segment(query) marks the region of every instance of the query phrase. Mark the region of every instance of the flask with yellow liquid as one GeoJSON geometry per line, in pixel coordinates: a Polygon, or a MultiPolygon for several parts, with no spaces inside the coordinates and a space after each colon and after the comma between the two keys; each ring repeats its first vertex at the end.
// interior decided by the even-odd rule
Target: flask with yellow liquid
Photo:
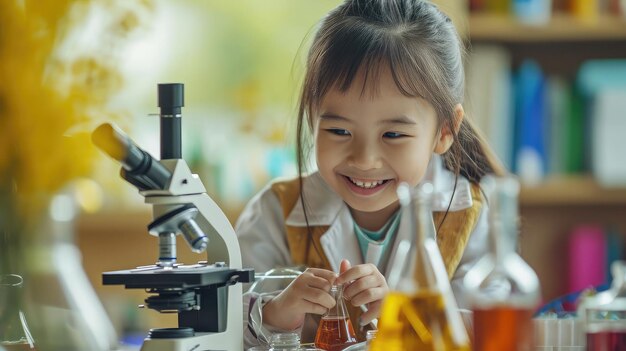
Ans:
{"type": "Polygon", "coordinates": [[[399,244],[388,281],[391,290],[384,300],[379,321],[379,329],[376,337],[371,343],[369,351],[394,351],[415,350],[432,351],[436,350],[455,351],[470,351],[470,343],[452,291],[445,267],[436,242],[431,206],[433,186],[428,183],[420,185],[417,189],[413,189],[407,184],[402,183],[398,188],[398,195],[402,208],[402,215],[410,220],[411,235],[409,240],[402,240],[399,244]]]}

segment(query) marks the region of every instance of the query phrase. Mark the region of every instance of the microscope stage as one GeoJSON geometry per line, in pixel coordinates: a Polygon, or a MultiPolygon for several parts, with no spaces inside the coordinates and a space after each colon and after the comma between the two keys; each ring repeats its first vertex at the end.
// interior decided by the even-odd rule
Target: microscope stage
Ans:
{"type": "Polygon", "coordinates": [[[234,284],[238,282],[251,282],[254,278],[254,271],[251,269],[244,269],[240,270],[227,267],[218,267],[214,265],[200,265],[182,266],[170,267],[149,266],[135,269],[106,272],[103,273],[103,285],[123,285],[129,289],[141,289],[166,288],[183,289],[216,285],[221,286],[234,284]]]}

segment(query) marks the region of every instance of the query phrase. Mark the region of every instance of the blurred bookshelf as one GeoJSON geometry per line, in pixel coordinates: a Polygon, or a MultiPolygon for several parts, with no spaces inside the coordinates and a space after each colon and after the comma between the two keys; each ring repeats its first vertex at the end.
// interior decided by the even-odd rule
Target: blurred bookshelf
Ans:
{"type": "Polygon", "coordinates": [[[566,14],[554,14],[547,24],[535,25],[526,24],[509,15],[484,13],[477,13],[469,15],[469,34],[472,41],[511,42],[562,42],[573,41],[577,42],[601,40],[626,40],[626,19],[615,15],[600,15],[593,19],[582,19],[566,14]]]}
{"type": "MultiPolygon", "coordinates": [[[[545,169],[540,181],[528,182],[537,185],[523,185],[520,195],[521,232],[519,245],[522,255],[536,271],[541,281],[543,298],[547,301],[572,291],[569,278],[572,260],[606,260],[606,257],[570,257],[571,245],[580,228],[592,227],[601,229],[607,240],[607,253],[609,243],[614,244],[608,237],[619,237],[617,244],[622,260],[626,251],[626,177],[612,185],[602,180],[596,161],[598,142],[603,143],[603,138],[594,134],[594,128],[623,129],[625,124],[606,123],[600,125],[598,111],[594,105],[605,91],[599,88],[598,82],[626,80],[612,66],[617,60],[619,67],[626,67],[626,16],[618,10],[617,2],[601,9],[600,2],[589,0],[585,5],[596,3],[598,7],[594,11],[573,13],[574,0],[558,1],[559,7],[553,8],[548,21],[542,24],[529,24],[519,20],[514,13],[512,3],[508,1],[508,10],[489,8],[490,1],[470,0],[462,23],[466,24],[465,37],[469,53],[467,62],[469,102],[476,105],[469,112],[510,169],[519,174],[517,159],[520,128],[533,132],[539,128],[548,136],[540,146],[545,169]],[[538,87],[539,83],[545,94],[538,107],[522,112],[522,119],[543,110],[543,125],[520,124],[519,91],[538,87]],[[554,96],[567,96],[558,110],[553,109],[554,96]],[[596,63],[592,70],[588,64],[591,60],[596,63]],[[520,84],[520,77],[526,80],[526,85],[520,84]],[[555,152],[552,143],[557,144],[559,151],[555,152]],[[482,4],[480,10],[475,8],[476,4],[482,4]]],[[[619,152],[612,152],[611,162],[620,162],[619,152]]],[[[621,150],[623,142],[619,141],[612,150],[621,150]]],[[[609,111],[622,111],[613,105],[609,111]]],[[[609,87],[614,90],[617,84],[609,87]]]]}
{"type": "Polygon", "coordinates": [[[559,176],[549,177],[536,186],[524,186],[521,192],[520,202],[522,206],[563,206],[567,207],[576,206],[626,206],[626,187],[606,187],[599,184],[592,176],[586,175],[568,175],[566,176],[559,176]]]}

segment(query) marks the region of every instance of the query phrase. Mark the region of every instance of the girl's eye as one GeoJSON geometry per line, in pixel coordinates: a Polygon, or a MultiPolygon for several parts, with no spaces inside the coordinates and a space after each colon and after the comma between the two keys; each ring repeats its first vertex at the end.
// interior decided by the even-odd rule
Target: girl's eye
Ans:
{"type": "Polygon", "coordinates": [[[396,132],[387,132],[383,134],[383,137],[392,139],[399,138],[406,136],[407,135],[396,132]]]}
{"type": "Polygon", "coordinates": [[[341,136],[349,136],[350,134],[350,132],[344,129],[336,128],[328,128],[330,129],[326,129],[326,131],[332,134],[338,135],[341,136]]]}

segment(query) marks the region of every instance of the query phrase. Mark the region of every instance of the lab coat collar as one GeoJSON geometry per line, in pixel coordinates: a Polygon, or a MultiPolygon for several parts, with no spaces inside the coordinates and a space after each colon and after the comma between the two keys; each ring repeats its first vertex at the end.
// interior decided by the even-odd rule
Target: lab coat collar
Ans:
{"type": "MultiPolygon", "coordinates": [[[[471,207],[473,203],[471,193],[470,182],[465,178],[461,176],[457,180],[456,191],[454,191],[455,175],[443,166],[443,161],[439,155],[433,155],[426,172],[423,182],[429,182],[433,184],[434,190],[432,207],[435,212],[446,211],[450,204],[450,211],[458,211],[471,207]]],[[[343,211],[349,211],[342,199],[327,185],[317,171],[308,176],[304,177],[303,189],[307,206],[308,223],[312,226],[331,226],[343,211]]],[[[286,224],[291,226],[302,227],[307,225],[301,200],[297,202],[286,220],[286,224]]]]}

